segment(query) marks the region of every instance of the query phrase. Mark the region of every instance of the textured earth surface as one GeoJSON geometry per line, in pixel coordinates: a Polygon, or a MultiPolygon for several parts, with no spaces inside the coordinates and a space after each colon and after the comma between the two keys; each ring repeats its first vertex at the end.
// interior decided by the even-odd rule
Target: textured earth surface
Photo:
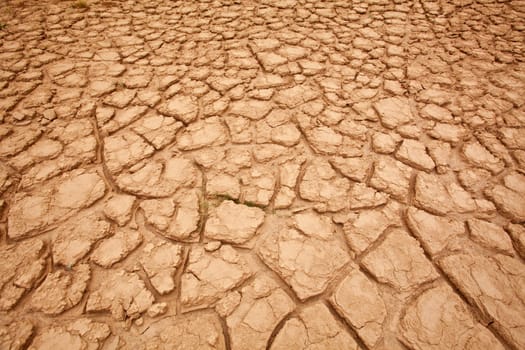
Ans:
{"type": "Polygon", "coordinates": [[[250,349],[371,349],[525,349],[525,1],[463,0],[343,0],[77,1],[1,1],[0,24],[0,349],[250,349]]]}

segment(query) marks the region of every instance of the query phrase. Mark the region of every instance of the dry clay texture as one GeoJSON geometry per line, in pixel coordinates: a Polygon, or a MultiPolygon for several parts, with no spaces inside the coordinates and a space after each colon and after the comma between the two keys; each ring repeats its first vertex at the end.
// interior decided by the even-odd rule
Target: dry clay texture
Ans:
{"type": "Polygon", "coordinates": [[[351,0],[77,1],[2,1],[0,24],[0,349],[169,349],[288,350],[525,349],[525,1],[463,0],[351,0]]]}

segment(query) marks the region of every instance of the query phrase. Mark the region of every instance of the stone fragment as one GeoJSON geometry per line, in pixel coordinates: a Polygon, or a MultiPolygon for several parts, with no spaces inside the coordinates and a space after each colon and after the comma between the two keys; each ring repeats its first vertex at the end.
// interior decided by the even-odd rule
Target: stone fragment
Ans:
{"type": "Polygon", "coordinates": [[[433,256],[444,250],[448,245],[455,238],[465,233],[465,227],[464,223],[452,218],[433,215],[425,211],[412,207],[408,207],[406,214],[406,222],[411,231],[418,239],[421,243],[424,249],[433,256]]]}
{"type": "Polygon", "coordinates": [[[374,164],[374,170],[370,182],[370,186],[376,188],[377,190],[385,192],[391,195],[398,200],[405,203],[407,200],[410,180],[413,169],[403,163],[386,156],[378,159],[374,164]]]}
{"type": "Polygon", "coordinates": [[[383,327],[387,314],[385,304],[376,285],[357,269],[355,269],[337,286],[330,300],[337,312],[349,322],[356,331],[360,337],[369,348],[373,348],[383,336],[383,327]]]}
{"type": "Polygon", "coordinates": [[[197,121],[198,122],[193,123],[184,130],[177,139],[177,146],[182,150],[195,150],[203,147],[223,145],[227,140],[227,130],[218,117],[211,117],[206,119],[197,121]]]}
{"type": "Polygon", "coordinates": [[[374,103],[373,106],[376,111],[379,115],[382,124],[389,129],[393,129],[401,125],[411,122],[413,119],[413,117],[408,99],[401,97],[391,97],[389,98],[383,99],[374,103]]]}
{"type": "Polygon", "coordinates": [[[58,270],[52,273],[48,274],[43,282],[32,295],[29,303],[31,310],[39,311],[49,315],[57,315],[71,308],[80,302],[85,292],[90,276],[90,268],[88,264],[79,264],[70,271],[58,270]]]}
{"type": "Polygon", "coordinates": [[[358,254],[362,253],[365,250],[389,227],[394,226],[401,226],[400,211],[401,208],[398,202],[390,201],[389,203],[379,210],[376,209],[364,210],[356,214],[351,215],[349,219],[344,224],[343,229],[348,243],[352,250],[358,254]]]}
{"type": "Polygon", "coordinates": [[[458,295],[453,292],[446,284],[442,283],[421,293],[414,302],[409,305],[400,323],[401,334],[409,347],[417,349],[483,349],[505,349],[502,345],[490,331],[472,317],[470,312],[465,304],[458,295]]]}
{"type": "Polygon", "coordinates": [[[435,164],[432,158],[427,154],[426,148],[424,144],[418,141],[409,139],[404,139],[396,153],[396,158],[410,166],[421,170],[430,171],[435,168],[435,164]]]}
{"type": "Polygon", "coordinates": [[[148,243],[143,249],[140,261],[152,285],[158,293],[163,294],[169,293],[175,289],[175,273],[182,261],[182,247],[174,244],[163,241],[158,243],[148,243]]]}
{"type": "Polygon", "coordinates": [[[510,218],[514,222],[525,222],[525,202],[523,199],[523,195],[504,186],[498,184],[492,188],[485,189],[486,196],[490,198],[494,203],[499,210],[506,216],[510,218]]]}
{"type": "Polygon", "coordinates": [[[256,207],[250,207],[227,200],[222,202],[218,207],[210,209],[209,216],[206,222],[204,233],[205,237],[230,243],[237,244],[243,244],[250,240],[255,236],[258,229],[262,224],[265,216],[264,211],[256,207]]]}
{"type": "Polygon", "coordinates": [[[301,300],[320,294],[325,290],[329,282],[334,276],[349,260],[348,254],[341,247],[335,237],[325,238],[318,234],[314,236],[303,235],[294,229],[276,226],[269,231],[259,249],[258,254],[266,265],[276,272],[294,291],[301,300]]]}
{"type": "Polygon", "coordinates": [[[128,167],[138,163],[139,161],[152,155],[155,150],[152,146],[147,143],[139,136],[133,132],[126,130],[114,134],[104,139],[104,155],[105,163],[109,171],[113,173],[117,173],[128,167]]]}
{"type": "Polygon", "coordinates": [[[425,257],[424,252],[417,241],[404,231],[400,229],[395,229],[389,233],[384,241],[377,247],[363,258],[362,265],[376,277],[379,282],[388,284],[401,291],[406,291],[415,288],[421,284],[440,277],[429,260],[425,257]]]}
{"type": "Polygon", "coordinates": [[[226,322],[231,338],[231,349],[234,350],[261,348],[265,347],[274,329],[283,319],[288,314],[293,311],[295,305],[290,297],[280,288],[276,282],[264,274],[263,276],[258,276],[249,284],[241,289],[238,302],[235,308],[230,312],[226,318],[226,322]]]}
{"type": "Polygon", "coordinates": [[[163,114],[181,121],[186,124],[188,124],[196,120],[198,114],[199,108],[197,98],[193,96],[177,95],[169,100],[162,104],[158,107],[158,111],[163,114]]]}
{"type": "Polygon", "coordinates": [[[338,211],[348,207],[348,202],[347,193],[350,187],[350,183],[348,179],[340,177],[337,174],[327,161],[320,159],[316,159],[307,165],[303,178],[299,185],[299,194],[301,198],[317,203],[315,208],[321,211],[338,211]]]}
{"type": "Polygon", "coordinates": [[[144,283],[136,273],[131,273],[122,270],[118,271],[108,271],[103,273],[100,279],[100,284],[96,285],[93,291],[89,294],[85,308],[87,312],[102,312],[100,311],[111,312],[114,319],[123,320],[128,317],[136,318],[150,307],[154,303],[155,299],[153,295],[146,287],[144,283]]]}
{"type": "Polygon", "coordinates": [[[222,245],[217,251],[211,252],[206,252],[202,247],[193,247],[190,252],[186,268],[182,276],[181,285],[181,302],[184,309],[197,309],[209,307],[223,297],[231,290],[237,287],[248,278],[252,276],[252,272],[243,257],[234,249],[230,246],[226,245],[222,245]]]}
{"type": "Polygon", "coordinates": [[[113,236],[105,239],[98,245],[91,255],[91,260],[100,266],[108,268],[125,258],[142,243],[142,235],[137,231],[129,229],[119,228],[113,236]]]}
{"type": "Polygon", "coordinates": [[[467,222],[471,239],[472,239],[486,248],[491,248],[504,254],[514,256],[514,251],[512,247],[512,241],[502,227],[493,223],[475,218],[470,218],[467,222]]]}
{"type": "Polygon", "coordinates": [[[269,349],[273,350],[298,349],[304,350],[325,349],[338,349],[357,350],[361,349],[355,341],[347,332],[343,326],[337,321],[324,304],[319,302],[310,305],[299,311],[298,315],[287,320],[284,325],[277,334],[269,349]]]}
{"type": "Polygon", "coordinates": [[[484,318],[491,321],[491,326],[512,346],[517,349],[525,347],[525,305],[522,285],[525,277],[525,267],[522,262],[505,255],[498,254],[487,256],[472,252],[466,253],[460,252],[442,258],[439,262],[441,268],[471,304],[476,306],[484,318]]]}
{"type": "Polygon", "coordinates": [[[132,215],[132,210],[136,201],[136,197],[130,195],[122,194],[115,194],[110,197],[106,200],[104,207],[104,213],[106,217],[116,222],[119,226],[123,226],[127,224],[131,219],[132,215]]]}

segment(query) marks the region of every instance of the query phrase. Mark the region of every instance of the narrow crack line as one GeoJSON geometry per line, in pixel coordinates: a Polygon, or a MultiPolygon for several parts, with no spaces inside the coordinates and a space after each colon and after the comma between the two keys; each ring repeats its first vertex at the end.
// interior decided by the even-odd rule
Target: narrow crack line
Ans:
{"type": "Polygon", "coordinates": [[[362,350],[369,350],[369,348],[362,339],[354,328],[349,324],[345,318],[340,315],[331,303],[325,300],[323,303],[328,309],[333,317],[335,318],[338,323],[343,325],[343,327],[350,335],[362,350]]]}
{"type": "Polygon", "coordinates": [[[222,317],[218,317],[220,322],[222,332],[224,340],[225,346],[225,350],[232,350],[231,341],[231,336],[229,330],[229,326],[228,328],[227,321],[222,317]]]}
{"type": "Polygon", "coordinates": [[[275,339],[280,332],[288,321],[293,318],[297,316],[295,312],[290,312],[292,313],[289,313],[284,317],[281,320],[274,328],[271,333],[269,337],[266,345],[265,350],[270,350],[272,346],[275,339]]]}
{"type": "Polygon", "coordinates": [[[265,209],[266,212],[271,213],[275,210],[275,201],[280,191],[281,185],[281,170],[279,166],[274,173],[275,178],[276,178],[274,186],[272,195],[268,204],[265,209]]]}
{"type": "Polygon", "coordinates": [[[96,117],[95,113],[96,107],[94,107],[90,114],[90,119],[93,129],[95,138],[97,143],[96,150],[97,163],[102,166],[102,176],[105,182],[110,188],[112,192],[118,192],[118,188],[114,181],[114,180],[106,164],[104,156],[104,139],[100,131],[96,117]]]}
{"type": "MultiPolygon", "coordinates": [[[[491,323],[493,321],[492,317],[488,317],[484,315],[482,310],[465,295],[458,286],[459,284],[447,275],[440,266],[438,262],[448,254],[444,252],[440,253],[439,258],[433,258],[431,253],[425,248],[425,246],[413,232],[410,228],[407,228],[407,232],[419,242],[427,259],[433,266],[436,271],[439,275],[438,279],[432,281],[426,284],[431,284],[440,279],[444,281],[452,290],[464,303],[475,320],[485,325],[494,336],[505,346],[509,348],[513,348],[500,334],[491,323]]],[[[428,289],[420,286],[421,293],[428,289]]],[[[413,299],[417,297],[417,295],[410,298],[413,299]]],[[[402,219],[406,219],[405,214],[402,219]]]]}
{"type": "Polygon", "coordinates": [[[186,269],[189,262],[190,247],[183,247],[183,256],[182,261],[175,275],[176,301],[176,314],[179,315],[182,313],[182,302],[181,298],[182,292],[182,277],[186,269]]]}
{"type": "Polygon", "coordinates": [[[209,201],[207,195],[207,184],[208,180],[207,175],[203,167],[198,164],[194,163],[195,166],[201,174],[201,186],[200,190],[201,192],[199,196],[199,221],[198,225],[199,243],[203,243],[204,239],[204,233],[206,225],[207,220],[209,215],[209,201]]]}

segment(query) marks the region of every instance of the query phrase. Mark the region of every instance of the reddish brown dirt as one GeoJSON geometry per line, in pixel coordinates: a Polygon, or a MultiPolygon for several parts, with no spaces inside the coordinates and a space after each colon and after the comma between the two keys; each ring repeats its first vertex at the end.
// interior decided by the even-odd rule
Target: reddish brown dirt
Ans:
{"type": "Polygon", "coordinates": [[[386,349],[525,349],[525,1],[428,1],[380,0],[356,1],[271,0],[249,1],[20,1],[2,0],[0,22],[0,349],[272,349],[386,349]]]}

